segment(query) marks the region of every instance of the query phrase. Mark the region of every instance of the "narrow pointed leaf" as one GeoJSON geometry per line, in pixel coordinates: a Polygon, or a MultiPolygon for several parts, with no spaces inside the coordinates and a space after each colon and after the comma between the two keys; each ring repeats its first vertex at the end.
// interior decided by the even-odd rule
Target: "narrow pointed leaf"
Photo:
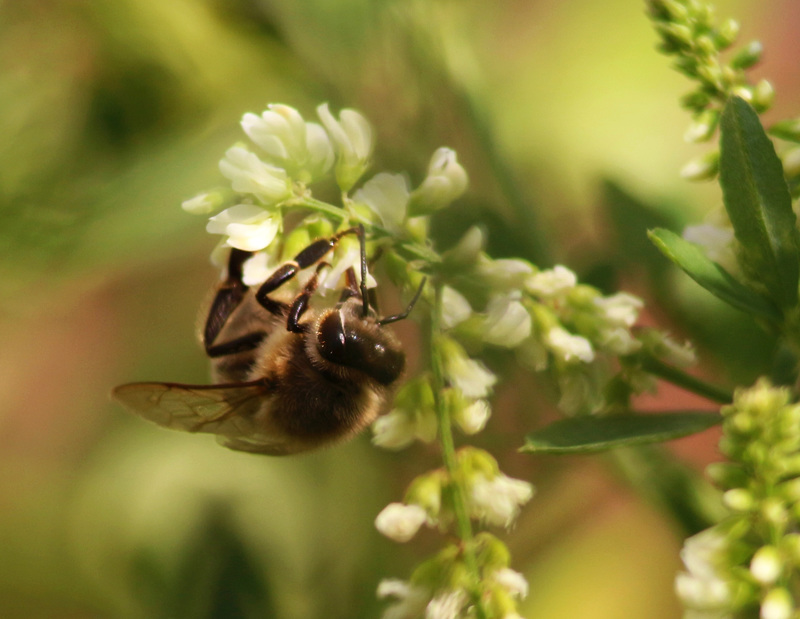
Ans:
{"type": "Polygon", "coordinates": [[[678,266],[700,285],[713,294],[730,305],[748,313],[775,321],[780,320],[780,312],[770,300],[740,283],[718,264],[710,260],[704,253],[701,248],[666,229],[656,229],[647,232],[649,237],[662,253],[678,266]]]}
{"type": "Polygon", "coordinates": [[[587,416],[567,418],[556,422],[527,436],[521,451],[540,454],[566,454],[593,453],[622,447],[667,441],[697,433],[721,423],[722,418],[719,414],[696,412],[677,412],[653,414],[622,414],[603,417],[587,416]]]}
{"type": "Polygon", "coordinates": [[[734,97],[728,101],[722,115],[721,128],[720,182],[722,187],[724,203],[743,253],[741,263],[743,268],[763,282],[775,302],[783,308],[793,307],[798,302],[798,280],[800,276],[800,244],[789,190],[784,178],[782,165],[754,110],[742,99],[734,97]]]}

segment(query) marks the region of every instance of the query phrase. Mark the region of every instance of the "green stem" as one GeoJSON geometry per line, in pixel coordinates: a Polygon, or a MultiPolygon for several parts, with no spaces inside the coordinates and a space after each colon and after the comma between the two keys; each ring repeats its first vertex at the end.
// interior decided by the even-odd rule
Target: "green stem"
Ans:
{"type": "MultiPolygon", "coordinates": [[[[385,239],[390,239],[394,250],[408,261],[415,260],[422,260],[430,265],[441,263],[441,257],[429,247],[407,239],[399,239],[397,235],[382,227],[368,221],[364,221],[359,218],[356,222],[362,224],[370,237],[376,240],[385,239]]],[[[308,196],[296,198],[286,203],[290,206],[306,208],[338,221],[345,221],[351,218],[351,213],[346,210],[308,196]]]]}
{"type": "Polygon", "coordinates": [[[464,563],[473,577],[474,586],[471,594],[475,605],[476,615],[479,619],[486,619],[486,613],[481,602],[480,592],[477,585],[481,579],[473,547],[473,534],[466,501],[466,494],[458,465],[452,430],[450,412],[443,396],[445,385],[443,366],[437,343],[441,330],[439,322],[442,308],[442,285],[436,282],[430,327],[429,348],[435,411],[437,416],[439,440],[445,468],[451,481],[450,485],[451,495],[456,522],[457,534],[462,543],[464,563]]]}
{"type": "Polygon", "coordinates": [[[686,390],[721,404],[727,404],[731,402],[734,395],[729,391],[701,380],[673,366],[667,364],[653,357],[646,356],[642,357],[642,369],[686,390]]]}

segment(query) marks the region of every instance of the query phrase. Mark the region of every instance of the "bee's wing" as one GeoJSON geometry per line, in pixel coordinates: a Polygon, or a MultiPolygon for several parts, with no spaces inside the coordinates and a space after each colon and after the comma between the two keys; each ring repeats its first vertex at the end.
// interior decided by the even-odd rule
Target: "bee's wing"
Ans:
{"type": "Polygon", "coordinates": [[[127,384],[116,387],[112,393],[114,398],[133,412],[163,427],[191,432],[205,432],[228,436],[238,436],[252,432],[252,418],[261,409],[270,391],[263,381],[254,382],[217,385],[190,385],[175,383],[149,382],[127,384]]]}

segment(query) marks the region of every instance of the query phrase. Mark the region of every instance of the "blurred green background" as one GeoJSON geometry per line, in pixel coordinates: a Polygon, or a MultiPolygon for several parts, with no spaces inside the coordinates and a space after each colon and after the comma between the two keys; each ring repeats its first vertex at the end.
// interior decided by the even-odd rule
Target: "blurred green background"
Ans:
{"type": "MultiPolygon", "coordinates": [[[[648,320],[699,342],[704,375],[724,385],[752,382],[771,347],[756,328],[702,293],[665,263],[645,241],[645,228],[659,223],[677,230],[721,205],[716,185],[687,185],[676,176],[684,161],[703,152],[681,140],[688,121],[676,101],[689,87],[657,52],[642,2],[577,0],[424,1],[420,0],[8,0],[0,3],[0,501],[0,617],[16,619],[315,617],[377,617],[382,607],[373,594],[380,578],[403,577],[441,542],[431,531],[402,547],[379,536],[371,522],[385,503],[399,499],[413,476],[438,465],[435,449],[418,446],[396,454],[373,449],[366,436],[334,449],[295,458],[273,459],[228,452],[208,438],[167,432],[129,415],[108,400],[111,386],[134,380],[207,381],[207,364],[193,334],[197,310],[216,276],[207,259],[213,244],[200,220],[182,212],[179,202],[222,181],[215,165],[228,145],[242,138],[237,119],[272,102],[287,103],[311,118],[318,102],[361,109],[378,134],[376,169],[407,170],[418,183],[436,146],[452,146],[471,175],[471,192],[435,222],[436,237],[443,248],[472,222],[487,227],[494,256],[521,255],[545,265],[563,262],[603,289],[624,287],[649,299],[648,320]]],[[[533,458],[515,453],[524,433],[552,415],[552,388],[514,373],[498,391],[495,415],[480,442],[498,456],[506,473],[533,481],[540,490],[508,537],[516,569],[528,575],[532,592],[521,608],[527,617],[670,618],[681,615],[672,593],[681,530],[616,479],[601,458],[533,458]]],[[[793,0],[716,2],[720,16],[741,19],[744,42],[755,36],[765,42],[765,60],[753,74],[771,79],[779,96],[769,120],[797,115],[800,78],[797,66],[800,4],[793,0]]],[[[713,433],[673,444],[677,455],[698,467],[715,458],[713,433]]],[[[655,409],[698,404],[669,389],[641,405],[655,409]]],[[[413,324],[398,325],[413,339],[413,324]]]]}

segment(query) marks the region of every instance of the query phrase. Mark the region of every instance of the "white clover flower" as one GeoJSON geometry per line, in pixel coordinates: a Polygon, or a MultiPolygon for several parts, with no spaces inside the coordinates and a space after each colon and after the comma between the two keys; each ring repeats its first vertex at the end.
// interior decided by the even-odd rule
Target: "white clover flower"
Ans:
{"type": "Polygon", "coordinates": [[[516,347],[531,334],[532,324],[530,314],[520,301],[518,293],[494,295],[487,305],[482,339],[488,343],[509,348],[516,347]]]}
{"type": "Polygon", "coordinates": [[[210,218],[206,228],[208,233],[227,235],[226,243],[230,246],[245,251],[258,251],[267,247],[274,239],[280,227],[280,221],[279,217],[257,206],[249,204],[240,204],[231,207],[210,218]]]}
{"type": "Polygon", "coordinates": [[[643,301],[637,297],[628,293],[622,292],[606,297],[598,297],[594,299],[594,303],[599,309],[601,314],[609,326],[624,327],[629,327],[633,326],[637,319],[639,310],[644,306],[643,301]]]}
{"type": "Polygon", "coordinates": [[[454,327],[469,318],[472,313],[472,309],[466,298],[450,286],[444,286],[442,290],[442,307],[441,324],[444,329],[449,329],[454,327]]]}
{"type": "Polygon", "coordinates": [[[556,265],[553,269],[545,270],[539,272],[529,277],[525,282],[525,289],[532,294],[542,297],[552,297],[562,295],[576,286],[577,282],[577,277],[574,272],[562,265],[556,265]]]}
{"type": "Polygon", "coordinates": [[[395,409],[377,418],[371,426],[373,434],[372,443],[383,448],[393,450],[403,449],[417,439],[426,442],[430,442],[436,437],[436,421],[435,416],[424,412],[413,414],[401,409],[395,409]]]}
{"type": "Polygon", "coordinates": [[[267,252],[259,251],[246,260],[242,266],[242,280],[245,285],[250,286],[255,286],[262,283],[274,272],[278,265],[267,252]]]}
{"type": "Polygon", "coordinates": [[[561,327],[553,327],[547,333],[545,337],[545,345],[559,358],[566,362],[570,362],[574,360],[579,360],[586,363],[592,362],[595,357],[591,344],[587,339],[581,336],[573,335],[561,327]]]}
{"type": "Polygon", "coordinates": [[[330,170],[334,160],[333,148],[325,130],[318,124],[305,122],[302,117],[294,108],[279,104],[272,104],[260,116],[250,113],[243,115],[241,126],[250,139],[264,151],[271,162],[285,169],[296,179],[307,183],[323,176],[330,170]]]}
{"type": "Polygon", "coordinates": [[[375,520],[376,529],[385,536],[397,542],[403,543],[408,541],[415,536],[421,526],[427,519],[427,513],[423,508],[417,505],[407,505],[395,502],[388,505],[379,513],[375,520]]]}
{"type": "Polygon", "coordinates": [[[467,187],[468,181],[467,173],[457,161],[456,151],[443,147],[435,150],[428,167],[428,174],[420,186],[413,192],[411,199],[415,215],[426,214],[447,206],[464,193],[467,187]]]}
{"type": "MultiPolygon", "coordinates": [[[[356,276],[356,280],[360,285],[361,277],[361,260],[360,247],[356,243],[346,248],[344,255],[337,256],[332,267],[324,276],[319,286],[319,291],[323,296],[332,290],[340,290],[339,282],[346,270],[352,267],[356,276]]],[[[377,286],[375,278],[370,274],[368,269],[366,283],[367,288],[373,288],[377,286]]]]}
{"type": "Polygon", "coordinates": [[[219,168],[222,174],[231,181],[232,187],[235,192],[252,195],[266,205],[273,205],[291,197],[291,184],[285,170],[266,163],[260,160],[258,156],[239,146],[235,146],[227,150],[224,157],[219,164],[219,168]]]}
{"type": "Polygon", "coordinates": [[[219,208],[222,204],[222,196],[216,192],[204,192],[182,202],[181,206],[184,211],[193,214],[207,214],[219,208]]]}
{"type": "Polygon", "coordinates": [[[470,435],[475,434],[483,430],[487,422],[491,415],[491,409],[487,401],[483,399],[478,399],[466,406],[460,407],[454,414],[455,420],[464,433],[470,435]]]}
{"type": "Polygon", "coordinates": [[[509,568],[501,568],[492,574],[492,578],[512,596],[521,599],[525,599],[529,592],[529,586],[527,581],[522,574],[509,568]]]}
{"type": "Polygon", "coordinates": [[[496,291],[509,290],[517,290],[523,287],[525,282],[533,272],[533,268],[528,262],[518,259],[500,259],[494,260],[485,255],[481,255],[478,260],[477,269],[477,275],[496,291]]]}
{"type": "Polygon", "coordinates": [[[426,608],[425,615],[425,619],[459,619],[461,612],[467,601],[467,596],[463,590],[441,592],[429,602],[426,608]]]}
{"type": "Polygon", "coordinates": [[[496,376],[481,363],[469,358],[460,347],[453,346],[448,349],[445,355],[445,373],[451,385],[462,393],[466,398],[481,398],[487,396],[497,380],[496,376]]]}
{"type": "Polygon", "coordinates": [[[724,534],[714,527],[703,531],[687,539],[681,552],[681,558],[688,571],[677,575],[675,583],[676,593],[687,608],[699,610],[728,610],[732,599],[733,593],[731,584],[723,577],[721,570],[725,565],[728,542],[724,534]]]}
{"type": "Polygon", "coordinates": [[[409,193],[406,177],[398,174],[378,173],[353,194],[353,202],[364,204],[377,214],[384,227],[391,232],[400,232],[406,217],[409,193]]]}
{"type": "Polygon", "coordinates": [[[429,602],[431,595],[428,589],[396,579],[384,579],[379,584],[377,590],[377,598],[384,599],[389,597],[396,598],[396,602],[386,609],[382,615],[382,619],[418,619],[429,602]]]}
{"type": "Polygon", "coordinates": [[[318,106],[317,113],[333,143],[336,153],[336,176],[338,185],[343,192],[349,191],[367,168],[373,148],[373,134],[371,126],[364,116],[354,110],[348,109],[341,110],[338,121],[331,115],[327,103],[318,106]]]}
{"type": "Polygon", "coordinates": [[[528,482],[509,477],[499,472],[496,476],[490,478],[483,474],[476,474],[470,482],[468,502],[471,516],[492,525],[508,527],[513,523],[519,513],[521,507],[531,499],[534,493],[534,487],[528,482]]]}
{"type": "Polygon", "coordinates": [[[616,355],[630,355],[640,350],[642,346],[641,342],[634,338],[628,329],[621,327],[615,327],[601,332],[599,339],[601,345],[609,352],[616,355]]]}

